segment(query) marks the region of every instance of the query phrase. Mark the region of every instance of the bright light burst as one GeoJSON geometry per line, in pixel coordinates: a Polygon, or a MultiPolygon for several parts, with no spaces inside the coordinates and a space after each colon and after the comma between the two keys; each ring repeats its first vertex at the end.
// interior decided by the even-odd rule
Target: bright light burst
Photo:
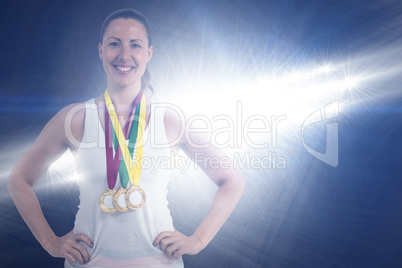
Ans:
{"type": "Polygon", "coordinates": [[[71,167],[74,163],[75,159],[70,150],[68,150],[63,154],[50,166],[49,170],[54,171],[65,171],[70,173],[72,171],[68,168],[71,167]]]}
{"type": "MultiPolygon", "coordinates": [[[[176,94],[171,94],[172,101],[182,108],[187,117],[197,114],[208,115],[213,123],[213,116],[225,114],[236,121],[237,114],[241,113],[245,118],[255,115],[259,115],[267,117],[284,115],[288,118],[282,128],[287,130],[299,128],[304,120],[315,110],[333,101],[338,100],[344,113],[347,112],[347,107],[358,102],[364,105],[365,100],[364,95],[370,95],[365,84],[364,76],[369,77],[371,73],[367,73],[364,67],[354,68],[355,73],[352,72],[351,63],[330,62],[320,65],[312,63],[302,65],[297,69],[271,68],[276,71],[269,72],[253,77],[240,75],[236,81],[221,80],[217,83],[207,79],[199,85],[194,90],[183,87],[186,83],[180,83],[174,86],[176,94]],[[188,101],[186,90],[191,90],[191,96],[198,101],[188,101]]],[[[284,135],[292,135],[295,133],[285,133],[284,135]]]]}
{"type": "Polygon", "coordinates": [[[347,89],[352,89],[358,86],[358,82],[357,78],[353,77],[348,77],[344,79],[344,84],[347,89]]]}
{"type": "Polygon", "coordinates": [[[75,183],[79,181],[81,177],[81,175],[76,173],[74,170],[74,166],[75,158],[71,152],[72,151],[68,150],[58,158],[50,167],[48,171],[49,174],[51,178],[52,183],[54,183],[56,187],[58,183],[60,185],[64,184],[75,183]]]}
{"type": "Polygon", "coordinates": [[[328,73],[332,70],[330,65],[325,65],[318,69],[319,72],[324,73],[328,73]]]}

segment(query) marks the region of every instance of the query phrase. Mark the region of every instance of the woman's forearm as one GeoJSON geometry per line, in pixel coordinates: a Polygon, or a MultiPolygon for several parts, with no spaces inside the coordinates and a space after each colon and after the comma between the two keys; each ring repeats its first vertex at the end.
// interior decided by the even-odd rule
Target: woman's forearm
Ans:
{"type": "Polygon", "coordinates": [[[87,246],[92,247],[93,245],[91,239],[83,234],[73,234],[72,231],[61,237],[56,236],[50,227],[44,216],[40,207],[39,202],[31,185],[23,180],[10,176],[7,186],[11,196],[19,212],[35,237],[46,251],[53,257],[59,257],[68,259],[71,263],[78,262],[82,264],[86,263],[90,260],[90,256],[87,251],[79,242],[81,241],[87,244],[87,246]]]}
{"type": "Polygon", "coordinates": [[[20,179],[11,175],[9,179],[7,184],[8,190],[19,212],[31,231],[42,247],[46,248],[47,244],[51,238],[55,236],[54,232],[53,232],[45,218],[41,209],[39,202],[35,193],[31,185],[30,185],[22,179],[20,179]]]}
{"type": "Polygon", "coordinates": [[[235,172],[234,176],[229,180],[225,181],[219,188],[214,197],[209,210],[207,214],[204,219],[194,233],[193,236],[197,237],[205,246],[210,242],[222,226],[233,211],[242,194],[244,190],[244,181],[240,173],[241,172],[235,172]]]}

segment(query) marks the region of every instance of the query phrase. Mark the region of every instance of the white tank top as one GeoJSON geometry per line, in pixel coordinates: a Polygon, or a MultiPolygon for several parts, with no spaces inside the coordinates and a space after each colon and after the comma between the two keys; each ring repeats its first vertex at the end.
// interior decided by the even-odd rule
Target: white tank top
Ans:
{"type": "MultiPolygon", "coordinates": [[[[99,205],[99,198],[108,188],[106,172],[105,134],[98,115],[98,111],[95,101],[91,99],[85,103],[85,128],[82,142],[77,152],[75,164],[75,171],[80,177],[79,183],[80,199],[79,209],[76,216],[73,233],[77,234],[81,233],[87,235],[93,242],[92,249],[83,244],[92,258],[89,263],[82,265],[65,260],[65,267],[183,267],[183,262],[181,258],[178,260],[167,257],[160,249],[152,245],[153,241],[160,232],[174,230],[167,199],[167,187],[171,173],[171,165],[167,165],[172,153],[167,144],[164,122],[164,109],[151,103],[151,113],[148,126],[145,131],[145,135],[143,155],[143,165],[139,185],[146,192],[146,202],[139,210],[130,210],[124,213],[116,211],[112,214],[103,212],[99,205]]],[[[120,180],[118,176],[115,188],[116,192],[121,186],[120,180]]]]}

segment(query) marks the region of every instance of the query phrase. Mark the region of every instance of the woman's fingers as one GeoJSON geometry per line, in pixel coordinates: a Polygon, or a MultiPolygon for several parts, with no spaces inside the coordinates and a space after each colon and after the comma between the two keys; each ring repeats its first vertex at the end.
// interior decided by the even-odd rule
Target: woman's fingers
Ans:
{"type": "Polygon", "coordinates": [[[182,248],[180,249],[176,249],[176,250],[172,252],[172,257],[176,259],[179,259],[184,253],[183,249],[182,248]]]}
{"type": "Polygon", "coordinates": [[[160,248],[167,256],[172,257],[179,258],[181,255],[177,254],[177,257],[175,255],[179,250],[183,243],[182,244],[181,240],[186,237],[180,233],[176,231],[177,232],[165,232],[156,239],[156,241],[160,241],[160,248]]]}
{"type": "Polygon", "coordinates": [[[84,242],[87,246],[91,248],[93,247],[93,243],[89,237],[88,237],[84,234],[74,234],[74,238],[77,242],[80,241],[84,242]]]}
{"type": "Polygon", "coordinates": [[[160,243],[162,252],[163,251],[166,252],[167,248],[173,249],[171,247],[171,245],[175,244],[180,241],[181,237],[177,234],[173,234],[169,237],[166,237],[162,239],[160,243]]]}
{"type": "Polygon", "coordinates": [[[73,247],[72,247],[66,252],[69,254],[79,262],[82,264],[85,263],[84,259],[81,252],[73,247]]]}
{"type": "Polygon", "coordinates": [[[174,232],[164,231],[166,232],[161,232],[155,239],[153,243],[154,246],[156,246],[161,243],[161,240],[167,238],[171,236],[174,232]]]}
{"type": "Polygon", "coordinates": [[[70,262],[75,263],[76,261],[76,260],[70,253],[66,252],[64,252],[63,256],[60,256],[66,259],[70,262]]]}
{"type": "Polygon", "coordinates": [[[167,256],[172,257],[178,259],[184,254],[188,254],[193,255],[199,253],[205,246],[197,237],[193,236],[187,236],[177,231],[171,232],[163,232],[158,235],[154,242],[154,245],[160,244],[161,249],[167,256]]]}
{"type": "Polygon", "coordinates": [[[175,257],[174,254],[176,254],[179,250],[181,245],[178,244],[180,243],[176,243],[172,244],[166,248],[164,252],[165,252],[167,256],[171,257],[175,257]]]}
{"type": "Polygon", "coordinates": [[[166,247],[167,248],[175,241],[172,241],[171,237],[167,237],[169,238],[165,238],[161,240],[160,245],[161,250],[164,252],[166,251],[166,247]]]}
{"type": "Polygon", "coordinates": [[[81,260],[86,263],[87,262],[89,261],[89,257],[90,257],[86,249],[80,244],[76,242],[72,245],[72,248],[79,252],[79,256],[77,257],[81,258],[78,260],[81,260]]]}
{"type": "Polygon", "coordinates": [[[86,249],[83,245],[78,242],[82,242],[81,241],[91,247],[92,247],[92,242],[86,235],[82,234],[73,234],[71,231],[62,237],[54,237],[46,248],[50,255],[57,257],[62,257],[66,259],[71,262],[75,262],[77,261],[83,264],[89,262],[90,256],[86,249]]]}

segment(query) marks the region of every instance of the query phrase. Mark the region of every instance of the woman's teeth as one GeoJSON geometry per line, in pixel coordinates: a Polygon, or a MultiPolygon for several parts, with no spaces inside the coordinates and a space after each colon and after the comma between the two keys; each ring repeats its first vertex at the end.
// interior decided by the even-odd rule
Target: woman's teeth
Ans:
{"type": "Polygon", "coordinates": [[[132,67],[126,67],[116,66],[114,67],[120,71],[126,72],[131,70],[134,68],[132,67]]]}

